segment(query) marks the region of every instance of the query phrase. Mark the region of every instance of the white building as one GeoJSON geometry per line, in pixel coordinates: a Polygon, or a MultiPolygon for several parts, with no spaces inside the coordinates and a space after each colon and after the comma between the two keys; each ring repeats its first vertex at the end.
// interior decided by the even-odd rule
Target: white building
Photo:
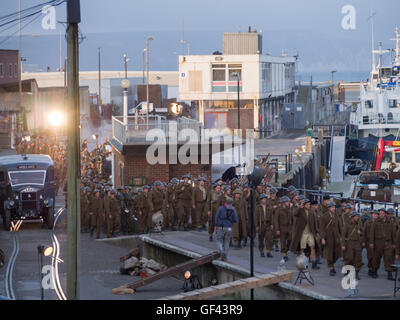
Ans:
{"type": "Polygon", "coordinates": [[[223,33],[223,53],[215,53],[211,55],[187,55],[179,57],[179,100],[191,102],[198,120],[204,123],[205,128],[232,129],[238,129],[238,111],[237,74],[239,75],[240,129],[253,129],[260,133],[259,137],[263,137],[281,130],[282,104],[294,101],[295,69],[296,57],[262,55],[261,50],[261,35],[252,31],[248,33],[223,33]]]}

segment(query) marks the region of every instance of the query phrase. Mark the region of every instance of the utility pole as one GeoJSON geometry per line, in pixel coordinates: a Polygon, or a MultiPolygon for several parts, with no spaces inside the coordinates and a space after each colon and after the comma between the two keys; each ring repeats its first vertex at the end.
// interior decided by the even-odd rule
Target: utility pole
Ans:
{"type": "Polygon", "coordinates": [[[98,105],[100,105],[102,104],[101,97],[101,51],[99,46],[98,51],[98,76],[99,88],[98,105]]]}
{"type": "Polygon", "coordinates": [[[182,41],[181,39],[182,45],[182,56],[186,55],[185,54],[185,50],[184,49],[185,45],[184,34],[184,18],[182,21],[182,41]]]}
{"type": "Polygon", "coordinates": [[[154,40],[153,37],[148,37],[146,40],[146,60],[147,70],[146,89],[146,100],[147,104],[146,119],[146,124],[148,127],[149,117],[149,104],[150,106],[149,99],[149,41],[154,40]]]}
{"type": "Polygon", "coordinates": [[[142,80],[143,86],[145,83],[145,52],[148,50],[144,49],[143,48],[142,55],[142,68],[143,66],[142,80]]]}
{"type": "Polygon", "coordinates": [[[19,129],[22,133],[23,129],[24,117],[24,109],[22,103],[22,57],[21,52],[22,48],[22,44],[21,23],[21,0],[18,0],[18,24],[19,44],[18,56],[19,86],[19,99],[20,113],[20,117],[18,127],[19,125],[19,129]]]}
{"type": "Polygon", "coordinates": [[[67,88],[68,122],[67,129],[68,133],[67,150],[67,184],[68,188],[67,197],[67,256],[65,260],[67,264],[67,300],[78,300],[80,291],[79,282],[79,275],[80,261],[79,257],[80,251],[80,170],[80,133],[79,126],[80,122],[79,91],[79,80],[78,25],[80,21],[80,0],[67,0],[67,19],[68,23],[67,34],[67,42],[68,60],[67,64],[68,72],[67,81],[68,85],[67,88]]]}

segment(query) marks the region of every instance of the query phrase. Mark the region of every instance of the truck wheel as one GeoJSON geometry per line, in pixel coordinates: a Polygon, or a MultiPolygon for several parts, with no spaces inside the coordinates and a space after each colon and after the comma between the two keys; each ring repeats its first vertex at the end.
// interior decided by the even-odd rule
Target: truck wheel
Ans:
{"type": "Polygon", "coordinates": [[[3,221],[4,229],[7,231],[9,231],[11,226],[11,211],[8,209],[6,209],[4,214],[3,217],[3,221]]]}
{"type": "Polygon", "coordinates": [[[48,229],[53,229],[54,225],[55,218],[54,213],[54,208],[48,208],[47,211],[46,222],[46,226],[47,224],[48,229]]]}

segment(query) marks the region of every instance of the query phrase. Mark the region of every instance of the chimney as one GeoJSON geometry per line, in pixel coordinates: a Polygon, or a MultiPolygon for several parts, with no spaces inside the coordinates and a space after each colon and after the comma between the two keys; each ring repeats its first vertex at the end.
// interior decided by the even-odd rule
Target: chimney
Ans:
{"type": "Polygon", "coordinates": [[[251,26],[249,26],[248,29],[248,33],[251,33],[251,26]]]}

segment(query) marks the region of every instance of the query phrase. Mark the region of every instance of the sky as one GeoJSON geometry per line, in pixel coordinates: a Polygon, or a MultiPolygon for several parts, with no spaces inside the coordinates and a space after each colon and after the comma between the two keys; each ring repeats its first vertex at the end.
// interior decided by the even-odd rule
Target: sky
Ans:
{"type": "MultiPolygon", "coordinates": [[[[185,39],[189,45],[191,54],[208,54],[222,49],[222,32],[247,32],[248,26],[263,33],[263,52],[279,56],[284,48],[290,54],[299,54],[298,70],[304,72],[322,72],[334,69],[341,71],[370,71],[371,55],[370,25],[368,17],[372,8],[376,13],[374,18],[376,46],[381,40],[384,48],[393,48],[393,42],[389,40],[393,35],[395,24],[400,25],[400,0],[250,0],[243,1],[235,0],[148,0],[144,1],[122,0],[81,0],[81,11],[82,21],[79,26],[84,39],[80,46],[80,70],[97,70],[97,49],[102,48],[102,70],[122,69],[122,56],[125,51],[131,59],[129,68],[138,70],[142,68],[142,52],[147,37],[151,35],[155,40],[151,42],[151,57],[150,70],[177,70],[177,53],[181,53],[182,21],[184,21],[185,39]],[[345,30],[342,26],[342,20],[346,14],[342,14],[342,8],[347,5],[352,5],[355,10],[355,30],[345,30]]],[[[23,29],[22,55],[27,57],[27,64],[36,64],[42,68],[48,65],[54,70],[59,64],[59,33],[65,34],[65,25],[58,23],[56,30],[43,30],[40,17],[23,29]]],[[[17,0],[1,0],[1,16],[17,11],[17,0]]],[[[57,21],[66,21],[65,4],[56,8],[57,21]]],[[[16,48],[18,42],[14,37],[0,45],[1,49],[16,48]]],[[[23,9],[46,1],[30,0],[21,0],[23,9]]],[[[4,31],[4,27],[0,27],[0,39],[15,32],[16,28],[4,31]]],[[[65,56],[66,44],[63,38],[63,56],[65,56]]]]}

